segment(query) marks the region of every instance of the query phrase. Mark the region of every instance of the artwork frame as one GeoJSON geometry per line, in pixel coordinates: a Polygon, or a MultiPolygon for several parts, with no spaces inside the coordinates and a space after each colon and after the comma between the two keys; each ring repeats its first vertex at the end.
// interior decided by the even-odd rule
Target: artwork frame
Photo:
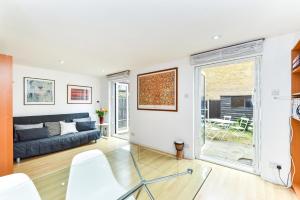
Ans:
{"type": "Polygon", "coordinates": [[[139,74],[137,76],[137,110],[161,111],[178,112],[178,67],[173,67],[175,68],[171,68],[139,74]],[[158,99],[153,96],[159,96],[158,101],[161,102],[168,102],[168,106],[163,104],[159,105],[156,104],[150,105],[153,100],[158,99]],[[143,97],[145,88],[142,87],[147,88],[147,95],[150,99],[146,106],[142,103],[145,102],[145,98],[143,97]],[[143,77],[147,77],[147,76],[152,76],[153,81],[149,80],[143,81],[143,77]],[[145,82],[151,83],[151,85],[153,82],[160,87],[158,87],[147,85],[145,82]],[[162,77],[162,74],[166,73],[172,73],[168,76],[162,77]],[[172,105],[169,105],[170,102],[173,102],[172,105]],[[168,95],[161,95],[167,93],[168,95]],[[165,82],[158,82],[163,81],[165,82]],[[145,86],[142,85],[145,84],[145,86]]]}
{"type": "Polygon", "coordinates": [[[55,105],[55,80],[27,77],[23,77],[23,96],[24,94],[23,103],[25,105],[55,105]],[[31,91],[29,90],[33,90],[37,88],[38,86],[40,91],[38,92],[41,94],[29,92],[31,91]],[[47,93],[47,88],[50,90],[48,93],[50,93],[50,94],[45,94],[45,92],[47,93]],[[42,90],[40,87],[42,87],[46,88],[46,90],[42,90]],[[46,102],[41,100],[46,99],[46,102]],[[40,95],[43,93],[43,96],[40,95]]]}
{"type": "Polygon", "coordinates": [[[92,87],[90,86],[72,85],[68,84],[70,85],[67,85],[67,104],[92,104],[92,87]]]}

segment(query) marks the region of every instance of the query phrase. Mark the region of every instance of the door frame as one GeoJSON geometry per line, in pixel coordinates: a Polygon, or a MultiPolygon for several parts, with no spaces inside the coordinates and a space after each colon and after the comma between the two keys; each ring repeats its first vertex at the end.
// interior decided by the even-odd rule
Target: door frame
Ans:
{"type": "MultiPolygon", "coordinates": [[[[108,103],[109,111],[108,115],[109,127],[109,136],[116,136],[115,123],[116,123],[115,120],[116,119],[115,114],[116,113],[115,110],[115,83],[118,82],[131,84],[128,77],[120,77],[118,78],[108,80],[108,103]]],[[[128,121],[129,125],[129,131],[127,132],[130,133],[130,131],[130,111],[129,113],[128,117],[129,117],[128,121]]],[[[130,98],[130,86],[129,84],[128,93],[129,97],[127,98],[130,98]]],[[[129,108],[128,106],[129,112],[130,110],[130,102],[129,104],[129,108]]],[[[130,138],[130,134],[128,135],[130,138]]]]}
{"type": "Polygon", "coordinates": [[[261,90],[260,85],[261,77],[260,79],[261,69],[261,61],[262,57],[261,53],[256,55],[249,56],[234,58],[236,59],[222,60],[216,62],[206,63],[199,65],[193,66],[195,70],[194,78],[195,82],[194,101],[195,106],[194,117],[194,146],[195,158],[228,167],[251,173],[256,174],[260,174],[260,170],[261,134],[261,119],[261,90]],[[200,74],[202,69],[212,67],[220,66],[221,64],[226,65],[231,64],[238,63],[242,61],[247,61],[249,60],[254,61],[254,81],[253,108],[253,121],[255,125],[253,131],[254,149],[253,168],[244,167],[239,165],[229,163],[225,161],[215,159],[211,159],[201,155],[201,137],[199,133],[201,133],[201,94],[200,92],[201,88],[200,84],[201,82],[201,78],[200,74]]]}
{"type": "Polygon", "coordinates": [[[115,130],[114,134],[117,134],[129,132],[129,83],[123,82],[115,82],[114,89],[115,87],[115,100],[114,98],[115,102],[115,130]],[[118,96],[117,88],[118,84],[128,85],[127,86],[127,129],[123,131],[118,131],[118,111],[117,106],[118,108],[117,94],[118,96]]]}

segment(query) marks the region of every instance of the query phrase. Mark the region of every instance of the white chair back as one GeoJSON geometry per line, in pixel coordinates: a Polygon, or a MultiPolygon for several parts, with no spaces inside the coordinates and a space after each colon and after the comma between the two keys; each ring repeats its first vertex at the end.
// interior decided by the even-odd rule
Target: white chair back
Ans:
{"type": "Polygon", "coordinates": [[[21,173],[18,173],[9,175],[1,177],[0,178],[0,199],[3,200],[41,200],[40,196],[35,186],[31,180],[26,174],[21,173]]]}
{"type": "MultiPolygon", "coordinates": [[[[91,150],[79,154],[74,157],[72,161],[67,189],[66,200],[81,200],[86,199],[91,200],[110,199],[112,200],[117,199],[121,196],[126,193],[126,190],[119,184],[115,178],[108,161],[105,155],[99,150],[91,150]]],[[[127,198],[130,199],[135,199],[133,198],[127,198]]]]}

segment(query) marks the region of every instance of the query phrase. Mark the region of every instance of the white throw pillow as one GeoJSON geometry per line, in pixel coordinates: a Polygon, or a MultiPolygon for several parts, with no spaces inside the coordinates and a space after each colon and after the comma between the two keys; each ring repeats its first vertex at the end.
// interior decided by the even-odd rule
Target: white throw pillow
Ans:
{"type": "Polygon", "coordinates": [[[67,123],[62,121],[60,121],[61,133],[61,135],[64,135],[65,134],[78,132],[76,128],[76,122],[67,123]]]}

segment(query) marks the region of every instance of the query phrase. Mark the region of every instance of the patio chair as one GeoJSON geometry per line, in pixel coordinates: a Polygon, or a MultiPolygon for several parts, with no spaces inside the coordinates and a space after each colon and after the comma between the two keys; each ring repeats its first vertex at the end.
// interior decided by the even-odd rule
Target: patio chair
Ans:
{"type": "MultiPolygon", "coordinates": [[[[211,140],[213,140],[217,137],[221,138],[222,139],[224,138],[227,133],[228,132],[224,132],[224,130],[221,130],[224,129],[228,129],[230,127],[230,123],[215,122],[210,122],[208,127],[207,125],[207,127],[208,129],[214,132],[214,134],[208,135],[207,138],[211,140]],[[218,136],[222,135],[221,136],[221,137],[218,136]],[[223,128],[221,129],[219,128],[223,128]]],[[[229,121],[231,120],[231,116],[225,115],[224,114],[223,120],[229,121]]]]}
{"type": "MultiPolygon", "coordinates": [[[[221,123],[220,126],[226,129],[228,129],[230,126],[230,124],[228,123],[221,123]]],[[[223,120],[231,121],[231,119],[232,117],[228,115],[224,115],[223,120]]]]}
{"type": "Polygon", "coordinates": [[[208,134],[206,137],[211,140],[214,140],[217,136],[221,134],[220,131],[220,129],[216,127],[215,128],[212,124],[211,126],[206,128],[208,128],[207,132],[209,130],[215,132],[212,134],[208,134]]]}
{"type": "Polygon", "coordinates": [[[239,121],[238,125],[231,126],[230,128],[236,131],[233,132],[235,133],[233,134],[238,135],[240,133],[244,133],[247,128],[249,122],[249,118],[242,117],[240,120],[240,123],[239,121]]]}
{"type": "Polygon", "coordinates": [[[247,129],[252,132],[253,132],[254,126],[254,124],[253,119],[249,121],[249,124],[247,129]]]}

